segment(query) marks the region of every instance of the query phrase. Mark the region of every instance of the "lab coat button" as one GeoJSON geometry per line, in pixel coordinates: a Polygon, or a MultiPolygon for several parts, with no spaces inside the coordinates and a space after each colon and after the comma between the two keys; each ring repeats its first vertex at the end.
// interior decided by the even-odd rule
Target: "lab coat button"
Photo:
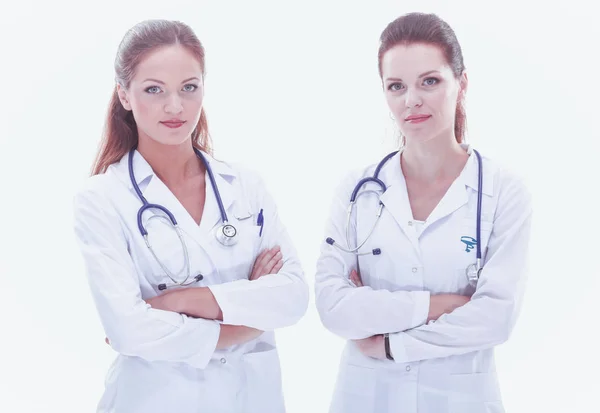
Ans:
{"type": "Polygon", "coordinates": [[[220,361],[222,364],[226,364],[227,360],[225,358],[221,358],[220,361]]]}
{"type": "Polygon", "coordinates": [[[408,225],[411,226],[413,225],[413,222],[412,221],[408,221],[408,225]]]}
{"type": "Polygon", "coordinates": [[[411,371],[411,366],[406,366],[406,371],[409,372],[411,371]]]}
{"type": "Polygon", "coordinates": [[[415,273],[419,270],[418,269],[417,267],[413,267],[412,270],[413,273],[415,273]]]}

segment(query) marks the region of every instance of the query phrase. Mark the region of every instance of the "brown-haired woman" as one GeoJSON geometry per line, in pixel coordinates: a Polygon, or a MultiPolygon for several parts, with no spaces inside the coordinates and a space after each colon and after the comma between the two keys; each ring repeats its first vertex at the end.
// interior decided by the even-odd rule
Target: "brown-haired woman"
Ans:
{"type": "Polygon", "coordinates": [[[259,176],[250,170],[213,159],[203,104],[205,65],[204,48],[188,25],[176,21],[152,20],[139,23],[127,32],[118,49],[115,65],[116,83],[106,122],[106,129],[92,175],[74,198],[75,229],[95,303],[110,346],[119,353],[106,379],[106,389],[98,407],[98,412],[124,413],[151,412],[284,412],[279,360],[273,330],[296,323],[304,315],[308,302],[308,290],[298,257],[277,212],[277,208],[259,176]]]}
{"type": "Polygon", "coordinates": [[[412,13],[393,20],[382,33],[379,54],[379,72],[388,106],[403,136],[401,148],[380,162],[352,173],[340,186],[334,199],[316,274],[316,304],[322,321],[326,328],[348,341],[343,354],[331,412],[342,413],[501,413],[503,409],[494,363],[494,347],[507,340],[519,313],[526,275],[532,212],[529,192],[520,179],[488,158],[482,156],[465,141],[466,114],[464,107],[467,79],[461,49],[453,31],[446,22],[433,14],[412,13]],[[354,201],[349,215],[350,198],[354,201]]]}

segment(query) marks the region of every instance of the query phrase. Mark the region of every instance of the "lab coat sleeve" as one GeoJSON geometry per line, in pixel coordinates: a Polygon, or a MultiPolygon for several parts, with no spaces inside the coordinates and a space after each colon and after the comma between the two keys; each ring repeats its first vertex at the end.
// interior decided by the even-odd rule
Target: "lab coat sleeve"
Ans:
{"type": "MultiPolygon", "coordinates": [[[[426,291],[401,291],[375,290],[368,286],[357,288],[349,280],[351,269],[357,269],[357,257],[353,254],[344,252],[326,243],[324,238],[331,237],[346,248],[346,233],[347,211],[351,194],[356,184],[363,176],[353,173],[340,185],[333,200],[318,260],[315,281],[315,297],[317,309],[323,325],[334,334],[346,339],[360,339],[379,334],[410,329],[426,322],[429,310],[430,293],[426,291]]],[[[356,218],[351,216],[351,237],[356,237],[356,218]]]]}
{"type": "Polygon", "coordinates": [[[297,252],[284,225],[281,220],[274,200],[267,190],[263,181],[254,171],[244,170],[243,175],[246,180],[245,191],[253,201],[255,211],[263,210],[264,222],[259,251],[277,246],[281,247],[283,266],[278,273],[265,275],[256,280],[242,279],[227,283],[213,285],[209,287],[222,311],[224,324],[243,325],[265,331],[269,331],[293,325],[299,321],[307,311],[309,296],[308,288],[297,252]]]}
{"type": "Polygon", "coordinates": [[[390,335],[390,348],[396,362],[403,363],[462,354],[496,346],[506,341],[511,333],[520,310],[527,276],[529,243],[532,218],[531,197],[527,189],[519,179],[512,177],[505,180],[500,190],[496,215],[488,244],[488,251],[476,290],[468,303],[448,314],[444,314],[438,320],[408,331],[400,332],[390,335]]]}
{"type": "Polygon", "coordinates": [[[220,331],[219,323],[211,320],[195,319],[176,313],[151,308],[142,298],[136,271],[128,251],[128,245],[115,209],[107,198],[93,190],[85,189],[74,196],[74,230],[83,259],[92,296],[106,334],[113,349],[124,355],[135,356],[151,361],[165,361],[186,363],[196,368],[206,367],[216,347],[220,331]]]}

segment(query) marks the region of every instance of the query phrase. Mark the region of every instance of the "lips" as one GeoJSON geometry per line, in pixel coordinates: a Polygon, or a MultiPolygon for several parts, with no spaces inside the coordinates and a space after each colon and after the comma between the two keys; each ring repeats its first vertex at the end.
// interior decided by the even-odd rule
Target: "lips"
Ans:
{"type": "Polygon", "coordinates": [[[407,121],[415,121],[428,119],[432,115],[411,115],[404,119],[407,121]]]}
{"type": "Polygon", "coordinates": [[[171,120],[173,121],[167,121],[159,122],[166,126],[170,128],[177,128],[181,126],[186,122],[184,121],[177,121],[171,120]]]}

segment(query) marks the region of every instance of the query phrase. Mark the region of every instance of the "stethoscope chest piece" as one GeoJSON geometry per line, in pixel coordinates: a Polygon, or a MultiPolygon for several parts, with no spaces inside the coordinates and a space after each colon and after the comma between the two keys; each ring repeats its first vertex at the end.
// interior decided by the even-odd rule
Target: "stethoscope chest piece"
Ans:
{"type": "Polygon", "coordinates": [[[476,285],[478,281],[482,268],[480,267],[475,263],[473,263],[468,266],[465,271],[468,282],[473,285],[476,285]]]}
{"type": "Polygon", "coordinates": [[[238,240],[238,233],[236,228],[232,224],[226,223],[217,227],[215,231],[216,231],[215,235],[217,239],[222,245],[227,246],[231,246],[236,244],[238,240]]]}

